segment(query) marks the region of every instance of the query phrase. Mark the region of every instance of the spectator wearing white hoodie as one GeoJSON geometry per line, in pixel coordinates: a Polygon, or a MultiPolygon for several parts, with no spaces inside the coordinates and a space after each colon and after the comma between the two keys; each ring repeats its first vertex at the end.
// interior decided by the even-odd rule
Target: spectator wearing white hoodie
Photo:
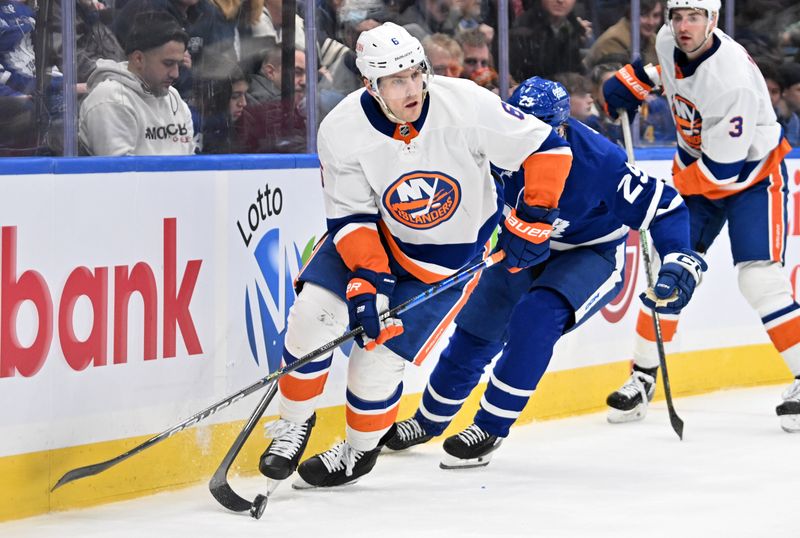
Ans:
{"type": "Polygon", "coordinates": [[[96,68],[88,80],[89,94],[80,107],[79,136],[84,151],[90,155],[100,156],[141,155],[189,155],[194,153],[193,129],[190,110],[172,84],[178,77],[179,66],[183,61],[189,37],[175,21],[158,13],[140,13],[136,18],[125,47],[128,62],[117,62],[98,59],[96,68]]]}

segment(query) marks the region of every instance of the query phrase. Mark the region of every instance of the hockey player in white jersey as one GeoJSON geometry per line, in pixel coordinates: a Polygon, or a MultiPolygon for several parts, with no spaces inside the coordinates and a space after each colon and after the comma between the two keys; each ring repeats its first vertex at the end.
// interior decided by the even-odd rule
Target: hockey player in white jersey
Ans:
{"type": "MultiPolygon", "coordinates": [[[[622,288],[625,257],[624,252],[629,227],[650,229],[657,249],[665,261],[658,278],[659,311],[675,312],[687,304],[706,265],[689,247],[688,212],[676,190],[627,163],[625,152],[605,138],[569,116],[569,97],[562,84],[534,77],[520,84],[508,102],[564,131],[573,152],[573,162],[559,206],[560,212],[551,237],[551,255],[547,260],[527,270],[513,273],[496,269],[483,275],[469,301],[456,318],[456,330],[430,377],[416,415],[399,423],[395,434],[385,446],[399,451],[443,433],[479,380],[485,367],[501,351],[471,426],[444,441],[443,469],[485,466],[526,405],[549,364],[555,344],[566,333],[575,329],[614,298],[622,288]]],[[[521,172],[503,172],[505,203],[513,207],[522,188],[521,172]]],[[[508,229],[502,229],[498,247],[507,249],[508,229]]],[[[653,307],[653,299],[643,298],[653,307]]]]}
{"type": "Polygon", "coordinates": [[[289,315],[283,359],[287,364],[337,338],[349,327],[363,326],[366,338],[353,347],[348,363],[345,440],[298,465],[315,422],[315,407],[327,379],[332,356],[315,360],[280,379],[280,419],[269,426],[272,441],[260,460],[260,471],[273,480],[284,480],[298,467],[297,488],[338,486],[354,481],[372,469],[387,433],[393,427],[402,391],[402,378],[406,362],[420,363],[464,302],[475,281],[443,292],[397,319],[379,320],[379,313],[413,296],[485,255],[490,237],[499,220],[498,203],[499,192],[490,173],[489,159],[509,169],[525,169],[525,189],[516,208],[517,218],[531,234],[516,239],[513,252],[503,262],[510,267],[524,267],[548,256],[547,236],[557,213],[557,204],[572,161],[569,145],[548,125],[502,102],[497,96],[467,80],[433,76],[419,41],[395,24],[387,23],[361,34],[356,45],[357,63],[366,87],[347,96],[321,123],[318,140],[328,232],[298,277],[301,289],[289,315]]]}
{"type": "MultiPolygon", "coordinates": [[[[615,116],[618,109],[627,109],[632,118],[641,102],[653,88],[662,88],[670,104],[679,137],[673,167],[673,183],[685,199],[691,215],[691,247],[705,254],[727,220],[732,253],[741,293],[760,316],[770,338],[796,378],[783,395],[784,401],[776,408],[784,431],[800,432],[800,305],[793,299],[791,283],[783,271],[786,234],[787,174],[783,159],[790,149],[772,108],[764,78],[745,50],[717,27],[721,0],[667,0],[668,21],[657,35],[656,48],[660,66],[645,65],[639,60],[627,65],[605,83],[603,90],[609,113],[615,116]]],[[[633,373],[621,389],[608,396],[609,422],[625,422],[643,418],[654,391],[658,363],[653,322],[647,310],[641,310],[638,320],[633,373]]],[[[669,343],[677,328],[677,316],[661,316],[664,340],[669,343]]]]}

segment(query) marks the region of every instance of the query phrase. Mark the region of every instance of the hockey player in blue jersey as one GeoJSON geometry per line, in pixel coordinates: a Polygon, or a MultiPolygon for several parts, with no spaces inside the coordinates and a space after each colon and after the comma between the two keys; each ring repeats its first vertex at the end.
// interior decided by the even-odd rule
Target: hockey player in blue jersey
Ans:
{"type": "MultiPolygon", "coordinates": [[[[533,76],[519,86],[507,102],[561,130],[572,148],[573,161],[550,237],[550,257],[542,263],[515,273],[497,268],[484,274],[467,304],[456,318],[456,330],[432,373],[415,416],[400,423],[387,448],[400,450],[426,441],[444,431],[480,378],[484,368],[502,350],[471,426],[444,441],[445,456],[440,466],[445,469],[486,465],[525,406],[549,364],[555,343],[613,299],[623,287],[625,241],[630,227],[649,229],[663,263],[655,289],[659,312],[675,313],[686,305],[707,264],[689,248],[688,212],[680,195],[663,181],[652,177],[626,162],[626,153],[605,138],[569,116],[569,97],[563,85],[533,76]]],[[[511,232],[514,213],[512,209],[497,243],[512,260],[525,255],[525,245],[511,232]]],[[[521,172],[494,170],[504,181],[505,204],[515,208],[523,180],[521,172]]],[[[643,302],[656,307],[654,301],[643,294],[643,302]]]]}

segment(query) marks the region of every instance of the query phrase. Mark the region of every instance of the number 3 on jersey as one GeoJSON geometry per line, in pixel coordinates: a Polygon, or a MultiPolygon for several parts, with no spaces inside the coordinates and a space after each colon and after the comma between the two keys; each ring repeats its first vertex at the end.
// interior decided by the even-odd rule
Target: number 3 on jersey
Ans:
{"type": "Polygon", "coordinates": [[[625,200],[632,205],[644,189],[642,185],[648,182],[648,176],[639,169],[629,163],[625,163],[631,173],[623,176],[618,184],[617,191],[622,190],[625,200]],[[634,179],[636,179],[635,186],[634,185],[634,179]]]}
{"type": "Polygon", "coordinates": [[[732,130],[728,132],[731,137],[738,137],[742,135],[743,129],[742,124],[743,126],[743,119],[740,115],[731,119],[730,122],[732,126],[732,130]]]}

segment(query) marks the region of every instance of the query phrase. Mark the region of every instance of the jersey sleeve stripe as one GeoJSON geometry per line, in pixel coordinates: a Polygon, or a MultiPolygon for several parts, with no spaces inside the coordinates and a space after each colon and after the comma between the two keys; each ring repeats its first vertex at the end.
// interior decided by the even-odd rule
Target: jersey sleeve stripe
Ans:
{"type": "Polygon", "coordinates": [[[665,207],[659,207],[656,212],[656,217],[661,217],[659,216],[665,215],[675,210],[676,208],[680,207],[683,202],[683,199],[677,192],[673,191],[673,194],[668,205],[665,207]]]}
{"type": "Polygon", "coordinates": [[[389,273],[388,257],[381,243],[377,228],[374,223],[352,223],[344,226],[334,235],[334,243],[338,252],[345,264],[351,271],[359,268],[363,268],[378,272],[389,273]]]}
{"type": "Polygon", "coordinates": [[[661,202],[661,198],[664,191],[664,187],[665,183],[659,180],[656,180],[653,194],[645,216],[639,227],[645,229],[649,228],[652,221],[656,214],[658,208],[661,202]]]}
{"type": "Polygon", "coordinates": [[[550,208],[557,208],[565,183],[570,171],[572,160],[571,149],[564,147],[541,153],[537,152],[529,156],[523,164],[525,177],[524,200],[530,206],[540,206],[550,208]]]}

